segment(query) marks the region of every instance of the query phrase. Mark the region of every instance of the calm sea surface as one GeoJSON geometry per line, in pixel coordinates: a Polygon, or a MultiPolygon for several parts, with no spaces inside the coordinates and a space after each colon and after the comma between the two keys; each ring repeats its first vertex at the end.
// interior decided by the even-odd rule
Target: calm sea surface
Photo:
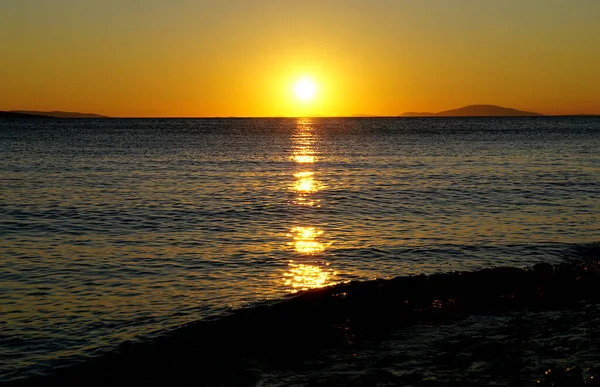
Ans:
{"type": "Polygon", "coordinates": [[[263,300],[278,299],[291,292],[348,281],[499,266],[527,266],[540,262],[554,263],[575,258],[578,247],[600,242],[600,118],[554,118],[416,119],[295,119],[57,120],[0,122],[0,380],[39,371],[48,365],[93,356],[130,338],[155,336],[176,326],[263,300]]]}

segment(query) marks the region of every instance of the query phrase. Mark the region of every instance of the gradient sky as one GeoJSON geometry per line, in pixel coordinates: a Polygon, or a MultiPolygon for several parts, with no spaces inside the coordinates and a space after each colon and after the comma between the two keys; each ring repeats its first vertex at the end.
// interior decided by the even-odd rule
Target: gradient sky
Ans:
{"type": "Polygon", "coordinates": [[[114,116],[267,116],[380,114],[396,115],[406,111],[439,111],[471,104],[494,104],[549,114],[600,113],[600,0],[587,0],[181,0],[2,0],[0,7],[0,110],[61,110],[99,113],[114,116]],[[300,104],[291,93],[295,81],[302,76],[310,76],[319,88],[316,100],[300,104]]]}

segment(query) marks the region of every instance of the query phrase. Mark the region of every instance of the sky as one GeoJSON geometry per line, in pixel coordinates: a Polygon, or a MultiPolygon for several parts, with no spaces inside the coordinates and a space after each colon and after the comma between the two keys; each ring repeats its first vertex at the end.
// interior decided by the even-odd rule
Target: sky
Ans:
{"type": "Polygon", "coordinates": [[[492,104],[549,114],[600,113],[600,0],[169,0],[2,0],[0,7],[0,110],[57,110],[89,112],[121,117],[303,116],[308,115],[345,116],[357,114],[394,116],[407,111],[442,111],[470,104],[492,104]],[[294,96],[294,85],[300,79],[310,79],[316,90],[314,97],[305,101],[294,96]]]}

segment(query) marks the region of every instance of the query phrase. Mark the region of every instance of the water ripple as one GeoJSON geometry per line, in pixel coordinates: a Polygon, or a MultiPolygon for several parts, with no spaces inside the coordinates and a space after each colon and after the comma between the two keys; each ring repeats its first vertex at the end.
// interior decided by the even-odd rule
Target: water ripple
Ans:
{"type": "Polygon", "coordinates": [[[0,378],[42,370],[44,366],[75,357],[92,356],[123,341],[162,330],[262,300],[276,299],[290,292],[347,281],[508,265],[522,267],[538,262],[557,262],[574,257],[580,246],[599,241],[600,222],[600,126],[597,118],[443,120],[367,119],[138,120],[54,120],[32,123],[0,123],[0,239],[0,305],[0,378]]]}

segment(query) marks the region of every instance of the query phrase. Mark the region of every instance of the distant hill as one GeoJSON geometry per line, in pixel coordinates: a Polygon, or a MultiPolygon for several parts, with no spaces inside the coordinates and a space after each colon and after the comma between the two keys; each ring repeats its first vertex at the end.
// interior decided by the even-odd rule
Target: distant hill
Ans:
{"type": "Polygon", "coordinates": [[[19,120],[24,119],[50,119],[53,117],[43,115],[31,114],[27,114],[12,112],[0,111],[0,119],[12,119],[10,120],[17,119],[19,120]]]}
{"type": "Polygon", "coordinates": [[[437,113],[427,112],[406,112],[401,115],[401,116],[414,117],[429,117],[437,115],[435,114],[437,113]]]}
{"type": "Polygon", "coordinates": [[[52,111],[48,112],[40,111],[21,111],[17,110],[15,111],[11,111],[8,113],[16,113],[26,115],[32,115],[45,116],[59,118],[109,118],[109,117],[101,115],[90,113],[69,112],[59,111],[52,111]]]}
{"type": "Polygon", "coordinates": [[[402,114],[401,116],[424,117],[482,117],[521,116],[542,116],[541,114],[533,112],[522,111],[515,109],[502,107],[494,105],[468,105],[468,106],[436,113],[423,113],[407,112],[402,114]]]}

